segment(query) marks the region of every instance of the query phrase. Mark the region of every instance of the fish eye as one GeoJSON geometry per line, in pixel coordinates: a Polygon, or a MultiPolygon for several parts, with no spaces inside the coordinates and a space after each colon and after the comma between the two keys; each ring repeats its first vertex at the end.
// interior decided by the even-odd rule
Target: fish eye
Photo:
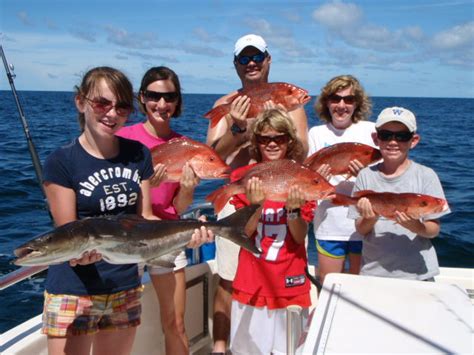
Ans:
{"type": "Polygon", "coordinates": [[[209,158],[210,161],[214,161],[215,159],[215,157],[211,156],[209,158]]]}
{"type": "Polygon", "coordinates": [[[426,207],[428,205],[427,201],[422,201],[421,204],[422,207],[426,207]]]}
{"type": "Polygon", "coordinates": [[[320,179],[319,178],[315,178],[313,181],[317,184],[319,184],[320,183],[320,179]]]}

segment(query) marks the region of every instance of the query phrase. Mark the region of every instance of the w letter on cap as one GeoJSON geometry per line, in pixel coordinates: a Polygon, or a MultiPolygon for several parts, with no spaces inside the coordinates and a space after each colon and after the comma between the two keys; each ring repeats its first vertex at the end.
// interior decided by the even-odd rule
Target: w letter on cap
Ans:
{"type": "Polygon", "coordinates": [[[394,109],[392,110],[394,115],[401,115],[403,112],[403,110],[399,109],[394,109]]]}

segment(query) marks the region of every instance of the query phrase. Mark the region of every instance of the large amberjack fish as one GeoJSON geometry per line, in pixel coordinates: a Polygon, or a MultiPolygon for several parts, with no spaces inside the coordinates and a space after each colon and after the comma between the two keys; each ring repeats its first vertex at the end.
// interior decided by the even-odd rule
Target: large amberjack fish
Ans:
{"type": "Polygon", "coordinates": [[[250,108],[247,117],[251,118],[256,117],[263,110],[265,101],[271,100],[277,105],[282,105],[286,110],[290,111],[309,102],[311,98],[308,94],[308,91],[305,90],[292,84],[281,82],[274,83],[263,83],[252,88],[239,90],[236,94],[229,97],[227,103],[217,106],[208,112],[203,116],[211,120],[211,127],[215,127],[224,116],[230,112],[230,107],[233,100],[239,96],[247,95],[250,99],[250,108]]]}
{"type": "Polygon", "coordinates": [[[159,163],[166,165],[167,175],[167,181],[179,181],[181,176],[183,166],[187,161],[200,179],[215,179],[226,178],[229,176],[230,168],[213,149],[205,144],[184,137],[182,138],[174,138],[168,141],[151,149],[151,152],[154,166],[159,163]]]}
{"type": "Polygon", "coordinates": [[[338,143],[321,149],[310,156],[305,160],[303,164],[312,170],[317,171],[321,165],[328,164],[331,168],[331,175],[342,175],[351,176],[352,174],[349,168],[349,163],[353,160],[358,160],[364,167],[372,164],[382,159],[381,152],[377,149],[365,144],[350,142],[338,143]]]}
{"type": "Polygon", "coordinates": [[[260,251],[255,245],[244,233],[244,228],[249,219],[260,206],[252,205],[241,209],[221,220],[214,222],[203,222],[191,219],[179,220],[148,220],[132,215],[88,218],[68,223],[42,235],[18,247],[14,252],[17,257],[13,264],[25,266],[50,265],[62,263],[81,256],[86,251],[95,250],[102,255],[103,259],[112,264],[146,263],[168,267],[172,267],[176,255],[181,252],[191,239],[194,230],[204,225],[218,235],[229,240],[258,255],[260,251]]]}
{"type": "Polygon", "coordinates": [[[402,193],[376,192],[369,190],[362,190],[355,193],[354,197],[338,194],[332,199],[333,204],[338,205],[355,205],[360,198],[364,197],[368,198],[375,213],[389,219],[396,220],[395,211],[402,212],[415,218],[419,218],[424,216],[433,215],[447,211],[449,207],[446,200],[428,195],[413,193],[402,193]]]}
{"type": "Polygon", "coordinates": [[[324,199],[335,192],[335,188],[318,173],[311,170],[292,160],[282,159],[260,163],[247,170],[242,171],[242,175],[236,175],[236,181],[232,183],[225,185],[208,195],[205,200],[213,202],[216,214],[220,211],[231,197],[236,194],[245,193],[247,182],[251,177],[258,177],[262,182],[265,198],[269,200],[278,201],[286,201],[290,187],[295,185],[300,187],[304,193],[306,201],[324,199]]]}

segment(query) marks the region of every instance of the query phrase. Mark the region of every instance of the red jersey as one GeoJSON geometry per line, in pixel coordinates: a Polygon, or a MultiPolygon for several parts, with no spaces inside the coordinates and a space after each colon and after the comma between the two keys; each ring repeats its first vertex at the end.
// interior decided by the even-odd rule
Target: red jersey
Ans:
{"type": "MultiPolygon", "coordinates": [[[[271,309],[285,307],[289,304],[299,304],[304,307],[311,305],[309,293],[310,285],[305,273],[305,269],[307,265],[307,257],[305,245],[296,243],[291,234],[287,224],[286,210],[284,208],[285,202],[264,201],[262,212],[256,231],[252,237],[257,245],[262,250],[262,254],[257,256],[244,249],[240,250],[237,272],[233,284],[234,291],[233,298],[242,303],[254,306],[266,306],[271,309]]],[[[312,221],[315,202],[308,202],[302,208],[302,217],[308,222],[312,221]]],[[[245,196],[241,194],[233,197],[231,203],[235,205],[237,209],[249,204],[245,196]]]]}

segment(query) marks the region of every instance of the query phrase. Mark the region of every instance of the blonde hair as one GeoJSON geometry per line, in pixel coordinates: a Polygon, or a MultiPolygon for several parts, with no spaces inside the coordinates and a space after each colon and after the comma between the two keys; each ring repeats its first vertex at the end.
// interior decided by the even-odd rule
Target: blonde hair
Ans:
{"type": "Polygon", "coordinates": [[[331,122],[332,120],[328,106],[328,101],[329,97],[339,91],[350,87],[356,99],[356,106],[353,114],[351,118],[353,123],[368,119],[371,113],[372,104],[370,98],[368,97],[359,81],[354,77],[350,75],[343,75],[332,78],[321,91],[321,93],[318,97],[315,106],[315,110],[320,119],[326,122],[331,122]]]}
{"type": "Polygon", "coordinates": [[[303,153],[303,146],[296,133],[296,129],[292,121],[287,112],[281,109],[274,108],[265,110],[258,115],[257,118],[253,124],[251,130],[252,131],[250,153],[253,158],[260,162],[262,161],[262,156],[256,141],[256,136],[262,133],[268,127],[280,133],[288,134],[289,138],[287,153],[285,158],[300,161],[304,160],[303,153]]]}

